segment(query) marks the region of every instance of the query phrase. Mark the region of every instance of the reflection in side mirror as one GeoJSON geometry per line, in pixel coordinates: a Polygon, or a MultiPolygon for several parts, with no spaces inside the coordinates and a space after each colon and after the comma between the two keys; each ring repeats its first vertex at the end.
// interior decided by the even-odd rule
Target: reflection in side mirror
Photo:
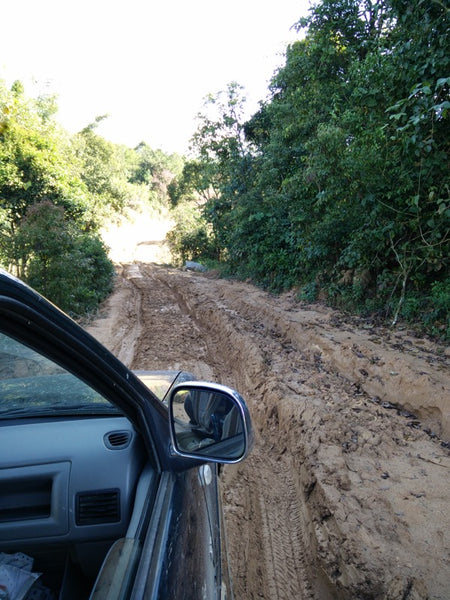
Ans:
{"type": "Polygon", "coordinates": [[[209,461],[229,463],[241,461],[249,451],[253,439],[250,420],[247,408],[244,401],[238,393],[221,385],[203,382],[184,382],[174,387],[171,393],[169,403],[172,443],[176,452],[181,455],[196,458],[203,458],[209,461]]]}

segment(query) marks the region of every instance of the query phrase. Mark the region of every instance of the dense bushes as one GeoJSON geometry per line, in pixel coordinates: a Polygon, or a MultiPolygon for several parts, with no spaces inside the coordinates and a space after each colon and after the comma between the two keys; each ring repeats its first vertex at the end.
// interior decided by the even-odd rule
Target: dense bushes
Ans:
{"type": "Polygon", "coordinates": [[[172,215],[175,221],[175,225],[172,230],[168,232],[166,239],[173,258],[175,262],[182,265],[188,260],[192,261],[196,261],[200,259],[213,260],[218,259],[217,250],[214,238],[211,233],[211,228],[201,214],[198,207],[192,204],[182,203],[174,210],[172,215]]]}
{"type": "Polygon", "coordinates": [[[25,278],[29,284],[50,299],[62,309],[75,315],[82,315],[94,311],[111,290],[114,268],[107,256],[106,248],[97,234],[81,232],[71,221],[65,219],[64,209],[45,201],[30,207],[22,222],[14,242],[16,255],[26,262],[25,278]]]}
{"type": "Polygon", "coordinates": [[[449,156],[450,132],[450,71],[449,12],[442,2],[422,2],[418,0],[321,0],[297,26],[306,35],[287,48],[285,65],[273,76],[269,98],[248,122],[241,121],[244,100],[236,84],[209,101],[193,141],[198,172],[201,164],[203,176],[191,181],[198,193],[211,192],[204,205],[203,216],[210,223],[221,257],[236,272],[274,290],[298,286],[304,298],[321,298],[346,310],[378,313],[394,324],[401,318],[422,322],[431,332],[448,336],[448,291],[450,244],[449,156]]]}

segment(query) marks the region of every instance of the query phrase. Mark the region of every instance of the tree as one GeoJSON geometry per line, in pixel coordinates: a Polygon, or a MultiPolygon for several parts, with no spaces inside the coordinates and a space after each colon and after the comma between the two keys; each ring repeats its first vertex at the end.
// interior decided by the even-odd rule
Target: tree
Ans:
{"type": "Polygon", "coordinates": [[[99,302],[104,299],[112,288],[113,265],[107,258],[106,249],[98,236],[81,232],[72,221],[65,219],[64,209],[44,200],[30,207],[14,239],[14,252],[24,268],[23,278],[32,286],[54,302],[61,308],[76,316],[82,315],[97,308],[99,302]]]}
{"type": "Polygon", "coordinates": [[[243,118],[245,99],[243,87],[232,81],[225,92],[219,92],[216,96],[210,95],[205,101],[204,112],[198,115],[199,126],[192,139],[192,149],[198,156],[198,161],[191,163],[190,168],[197,187],[196,191],[205,201],[203,213],[211,224],[216,243],[222,255],[227,255],[230,261],[236,246],[233,234],[232,220],[240,198],[246,193],[248,180],[246,170],[248,155],[243,126],[243,118]]]}
{"type": "Polygon", "coordinates": [[[323,0],[311,8],[308,16],[296,25],[306,36],[287,47],[285,64],[275,74],[270,87],[270,96],[247,123],[242,124],[226,103],[219,104],[219,118],[202,120],[194,140],[203,189],[214,189],[214,197],[206,203],[206,214],[221,248],[227,249],[221,256],[237,271],[275,290],[299,284],[306,289],[321,289],[330,302],[352,309],[382,310],[390,313],[394,323],[400,314],[414,318],[420,313],[425,321],[439,289],[444,299],[449,279],[449,150],[449,11],[441,1],[401,0],[323,0]]]}
{"type": "Polygon", "coordinates": [[[91,197],[90,204],[99,218],[111,211],[116,212],[122,210],[126,202],[127,195],[125,190],[128,172],[123,170],[124,165],[115,145],[101,137],[95,131],[101,121],[107,118],[107,114],[96,118],[94,122],[85,127],[75,138],[76,153],[81,165],[80,175],[91,197]]]}
{"type": "Polygon", "coordinates": [[[23,93],[23,86],[16,81],[11,91],[0,85],[0,207],[4,212],[12,234],[29,207],[35,203],[46,199],[63,206],[71,217],[82,222],[87,209],[87,199],[86,190],[75,167],[68,167],[77,163],[69,137],[51,120],[48,111],[43,117],[42,98],[36,102],[27,100],[23,93]]]}
{"type": "Polygon", "coordinates": [[[94,230],[96,225],[87,189],[80,175],[82,164],[77,158],[70,138],[54,121],[55,99],[50,97],[27,100],[21,83],[15,82],[10,90],[0,83],[0,260],[3,265],[20,276],[67,311],[77,315],[94,309],[110,288],[113,274],[113,267],[107,256],[106,249],[94,230]]]}

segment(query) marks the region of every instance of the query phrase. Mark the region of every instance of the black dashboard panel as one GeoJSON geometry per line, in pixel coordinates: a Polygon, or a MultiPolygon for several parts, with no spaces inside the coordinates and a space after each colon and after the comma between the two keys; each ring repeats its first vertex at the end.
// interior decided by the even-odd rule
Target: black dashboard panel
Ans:
{"type": "Polygon", "coordinates": [[[145,454],[139,437],[126,417],[102,417],[3,421],[0,430],[0,549],[5,551],[27,545],[53,543],[71,544],[97,540],[118,538],[125,535],[133,507],[136,485],[144,464],[145,454]]]}

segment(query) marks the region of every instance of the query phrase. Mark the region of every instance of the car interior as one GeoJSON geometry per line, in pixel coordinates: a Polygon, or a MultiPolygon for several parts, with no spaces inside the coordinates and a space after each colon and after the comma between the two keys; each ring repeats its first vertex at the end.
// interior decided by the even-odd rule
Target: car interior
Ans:
{"type": "Polygon", "coordinates": [[[136,539],[149,498],[156,485],[157,476],[140,436],[128,419],[89,386],[48,359],[8,336],[0,335],[0,558],[26,556],[32,559],[32,572],[41,574],[34,590],[33,600],[56,598],[81,600],[89,596],[106,555],[116,540],[136,539]]]}

